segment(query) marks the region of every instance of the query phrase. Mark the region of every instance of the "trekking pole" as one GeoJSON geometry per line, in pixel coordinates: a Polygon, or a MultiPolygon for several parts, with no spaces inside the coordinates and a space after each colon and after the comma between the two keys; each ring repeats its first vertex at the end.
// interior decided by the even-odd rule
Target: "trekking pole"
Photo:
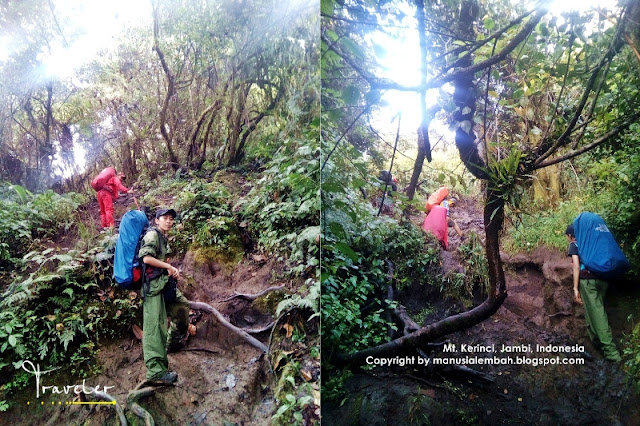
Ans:
{"type": "Polygon", "coordinates": [[[140,211],[140,207],[135,196],[133,196],[133,199],[136,205],[138,211],[139,209],[140,211]]]}

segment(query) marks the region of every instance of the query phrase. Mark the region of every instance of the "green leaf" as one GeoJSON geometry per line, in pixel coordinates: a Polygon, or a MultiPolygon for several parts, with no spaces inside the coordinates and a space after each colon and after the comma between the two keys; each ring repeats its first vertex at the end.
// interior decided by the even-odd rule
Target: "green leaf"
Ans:
{"type": "Polygon", "coordinates": [[[276,413],[273,417],[278,417],[285,413],[287,410],[291,408],[289,405],[283,404],[285,405],[280,406],[276,413]]]}
{"type": "Polygon", "coordinates": [[[346,256],[354,262],[354,263],[358,261],[359,255],[350,247],[346,244],[342,242],[339,242],[335,244],[336,251],[337,250],[346,256]]]}
{"type": "Polygon", "coordinates": [[[493,19],[489,18],[485,18],[483,22],[486,29],[490,31],[495,27],[495,23],[493,19]]]}
{"type": "Polygon", "coordinates": [[[14,335],[10,335],[8,339],[8,343],[13,347],[15,347],[17,343],[17,340],[15,336],[14,335]]]}
{"type": "Polygon", "coordinates": [[[340,239],[346,239],[347,237],[346,233],[343,226],[340,223],[336,222],[330,222],[329,224],[329,228],[332,234],[333,234],[340,239]]]}
{"type": "Polygon", "coordinates": [[[333,11],[335,3],[335,0],[321,0],[321,13],[325,15],[333,15],[333,11]]]}

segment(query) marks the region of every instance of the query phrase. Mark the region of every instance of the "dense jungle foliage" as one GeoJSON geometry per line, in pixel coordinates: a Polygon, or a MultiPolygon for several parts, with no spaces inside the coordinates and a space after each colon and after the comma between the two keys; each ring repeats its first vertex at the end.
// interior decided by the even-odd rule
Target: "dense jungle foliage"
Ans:
{"type": "MultiPolygon", "coordinates": [[[[112,257],[117,234],[107,229],[99,232],[89,210],[95,194],[88,183],[105,165],[125,173],[138,203],[152,209],[169,204],[181,213],[170,236],[177,257],[191,250],[222,263],[238,263],[249,248],[276,260],[283,279],[293,283],[296,291],[278,305],[277,316],[301,310],[313,318],[319,314],[319,132],[318,19],[316,5],[306,2],[231,2],[159,0],[137,5],[94,6],[61,2],[7,2],[0,5],[1,43],[0,55],[0,173],[0,214],[5,218],[0,227],[0,411],[6,411],[12,394],[25,386],[31,376],[19,367],[23,359],[39,363],[43,371],[64,367],[64,374],[83,378],[98,373],[95,354],[101,346],[128,333],[134,318],[141,319],[141,301],[112,285],[112,257]],[[96,30],[107,33],[112,45],[96,38],[96,30]]],[[[301,423],[303,409],[313,405],[312,389],[298,368],[284,372],[277,396],[274,423],[301,423]]],[[[319,360],[319,338],[315,334],[296,336],[307,357],[319,360]]]]}
{"type": "MultiPolygon", "coordinates": [[[[391,325],[384,314],[395,305],[385,300],[388,285],[438,286],[444,294],[462,278],[439,276],[432,271],[440,262],[437,246],[424,239],[406,219],[414,209],[423,209],[428,194],[445,184],[456,194],[482,200],[485,224],[494,223],[487,231],[488,249],[461,248],[463,258],[473,252],[489,264],[478,262],[470,281],[484,288],[479,277],[488,277],[496,296],[505,295],[499,248],[513,253],[545,246],[566,250],[564,230],[580,211],[589,210],[602,215],[633,265],[627,279],[636,278],[640,262],[638,191],[638,150],[639,74],[637,2],[580,12],[553,12],[554,4],[541,3],[528,8],[502,1],[404,2],[338,2],[322,1],[322,189],[322,229],[323,235],[322,290],[323,336],[323,366],[332,383],[325,382],[324,397],[340,396],[338,383],[350,370],[329,367],[340,355],[351,354],[389,342],[391,325]],[[402,117],[395,119],[393,133],[380,131],[384,111],[389,111],[387,92],[413,92],[420,96],[421,123],[415,134],[394,135],[402,117]],[[414,52],[421,70],[419,83],[396,80],[387,71],[388,44],[381,43],[382,34],[408,42],[408,33],[416,33],[420,41],[414,52]],[[379,170],[388,170],[400,180],[392,217],[379,216],[371,203],[381,196],[385,184],[378,179],[379,170]],[[448,131],[432,123],[451,125],[448,131]]],[[[637,379],[639,348],[636,330],[625,351],[627,365],[637,379]]],[[[397,104],[389,115],[404,111],[397,104]]]]}

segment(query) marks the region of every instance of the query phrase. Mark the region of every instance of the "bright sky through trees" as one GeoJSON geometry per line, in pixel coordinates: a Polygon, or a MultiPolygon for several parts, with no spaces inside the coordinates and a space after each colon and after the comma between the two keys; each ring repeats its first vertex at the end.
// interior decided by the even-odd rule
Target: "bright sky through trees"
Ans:
{"type": "MultiPolygon", "coordinates": [[[[126,26],[141,25],[150,25],[151,19],[151,11],[150,2],[138,0],[112,0],[107,2],[97,1],[71,0],[57,0],[49,2],[49,6],[55,19],[58,35],[58,39],[49,44],[47,50],[41,50],[36,57],[43,65],[42,71],[47,76],[58,78],[66,78],[71,76],[76,69],[94,58],[102,50],[107,48],[111,45],[126,26]]],[[[0,31],[0,61],[7,61],[11,55],[21,49],[25,40],[20,39],[18,31],[0,31]]],[[[10,4],[4,7],[12,8],[10,4]]]]}
{"type": "MultiPolygon", "coordinates": [[[[56,37],[45,42],[35,58],[42,65],[35,69],[37,79],[70,79],[77,86],[82,85],[74,76],[78,69],[96,58],[102,51],[107,50],[116,45],[117,39],[127,27],[140,26],[151,27],[151,5],[149,1],[135,0],[88,1],[80,0],[55,0],[48,3],[55,26],[56,37]]],[[[10,60],[12,54],[20,52],[30,40],[23,39],[25,31],[31,31],[36,21],[26,19],[24,23],[12,22],[16,27],[0,32],[0,62],[10,60]]],[[[78,141],[78,134],[74,132],[74,160],[79,170],[84,170],[86,150],[78,141]]],[[[59,167],[66,178],[74,172],[64,167],[60,152],[55,153],[53,164],[59,167]]],[[[18,11],[20,6],[9,3],[4,6],[9,10],[13,7],[18,11]]],[[[22,11],[16,14],[22,18],[22,11]]]]}
{"type": "Polygon", "coordinates": [[[96,1],[64,0],[56,3],[57,11],[64,16],[69,16],[75,26],[71,30],[79,35],[78,39],[65,46],[58,46],[52,49],[50,53],[44,60],[47,72],[53,76],[62,77],[70,77],[75,69],[95,57],[99,51],[109,47],[113,43],[125,26],[138,25],[150,25],[151,19],[151,13],[150,2],[146,1],[114,0],[106,2],[96,1]]]}
{"type": "MultiPolygon", "coordinates": [[[[403,85],[418,85],[420,81],[419,41],[415,19],[415,7],[406,5],[404,23],[406,28],[393,27],[390,31],[385,32],[377,31],[370,35],[370,42],[375,45],[376,55],[383,71],[378,75],[403,85]]],[[[384,107],[376,119],[376,123],[380,130],[385,131],[392,128],[394,133],[396,124],[391,124],[392,117],[402,112],[402,133],[415,135],[421,119],[420,113],[419,97],[418,93],[389,90],[382,98],[388,105],[384,107]]],[[[617,5],[617,0],[554,0],[549,9],[557,15],[572,11],[587,11],[591,9],[613,7],[617,5]]],[[[433,90],[427,98],[427,103],[430,104],[436,101],[437,91],[433,90]]],[[[446,131],[446,125],[437,126],[438,130],[446,131]]]]}

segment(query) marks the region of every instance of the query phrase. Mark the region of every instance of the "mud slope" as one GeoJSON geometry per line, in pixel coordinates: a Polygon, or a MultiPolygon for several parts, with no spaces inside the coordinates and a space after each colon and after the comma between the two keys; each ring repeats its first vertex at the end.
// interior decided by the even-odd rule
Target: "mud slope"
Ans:
{"type": "MultiPolygon", "coordinates": [[[[323,421],[329,425],[442,424],[538,424],[545,425],[616,424],[633,425],[640,424],[640,399],[627,383],[623,365],[606,362],[586,337],[583,308],[572,300],[571,262],[564,253],[539,247],[535,252],[509,257],[503,255],[507,280],[508,298],[494,316],[471,329],[448,336],[447,342],[457,346],[449,351],[423,349],[431,359],[429,366],[419,365],[414,358],[402,367],[375,367],[367,371],[356,372],[347,382],[345,401],[326,401],[323,408],[323,421]],[[446,365],[433,366],[433,358],[446,359],[446,365]],[[575,347],[577,352],[560,352],[557,347],[575,347]],[[482,348],[495,347],[496,353],[481,352],[482,348]],[[491,364],[479,364],[491,358],[497,359],[491,364]],[[503,345],[511,352],[499,352],[503,345]],[[517,357],[527,365],[517,364],[517,357]],[[551,351],[539,350],[536,344],[551,351]]],[[[622,349],[621,339],[632,329],[627,317],[632,313],[636,319],[639,313],[640,286],[619,282],[609,290],[607,301],[610,322],[618,348],[622,349]]],[[[476,206],[453,214],[464,232],[471,228],[481,232],[480,211],[476,206]]],[[[463,269],[453,251],[443,252],[443,270],[463,269]]],[[[438,310],[433,316],[437,318],[461,311],[454,306],[434,302],[438,310]]],[[[451,230],[449,237],[454,250],[458,243],[451,230]]],[[[461,209],[471,201],[462,199],[461,209]]],[[[422,223],[423,215],[412,222],[422,223]]]]}
{"type": "MultiPolygon", "coordinates": [[[[179,379],[175,386],[157,388],[154,395],[141,399],[140,404],[151,413],[157,424],[212,425],[229,424],[268,425],[275,405],[270,386],[271,381],[264,355],[219,323],[209,314],[197,315],[192,310],[192,322],[196,320],[197,333],[189,339],[184,350],[169,355],[169,367],[177,372],[179,379]]],[[[185,275],[196,278],[196,285],[185,285],[183,291],[189,299],[209,303],[241,327],[260,328],[268,324],[273,318],[252,307],[252,303],[238,298],[224,301],[236,291],[244,293],[256,293],[273,285],[274,264],[247,260],[226,271],[218,264],[197,264],[189,254],[181,264],[185,275]]],[[[99,376],[86,379],[86,386],[112,386],[109,392],[121,406],[125,405],[128,392],[144,379],[145,369],[142,357],[142,343],[131,333],[130,337],[113,343],[98,350],[98,360],[103,367],[99,376]]],[[[92,425],[116,424],[118,420],[113,406],[59,405],[58,400],[68,401],[72,398],[52,398],[48,395],[37,400],[46,404],[38,406],[24,404],[4,415],[3,424],[47,424],[92,425]]],[[[268,340],[268,331],[255,336],[264,342],[268,340]]],[[[138,420],[127,410],[127,419],[133,425],[138,420]]],[[[29,386],[25,392],[34,394],[31,400],[35,400],[35,386],[29,386]]],[[[43,381],[49,380],[45,374],[43,381]]]]}

